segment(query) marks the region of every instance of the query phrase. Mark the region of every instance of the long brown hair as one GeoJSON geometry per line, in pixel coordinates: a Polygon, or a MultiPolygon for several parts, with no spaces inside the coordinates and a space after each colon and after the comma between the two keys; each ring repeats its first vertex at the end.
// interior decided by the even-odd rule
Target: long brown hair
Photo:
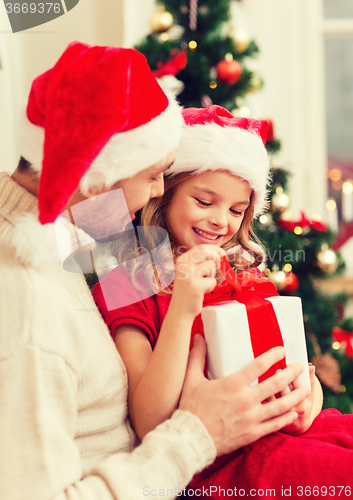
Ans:
{"type": "MultiPolygon", "coordinates": [[[[260,242],[254,233],[252,228],[254,209],[254,194],[252,191],[249,205],[245,211],[241,225],[236,235],[222,246],[227,251],[227,257],[231,264],[235,269],[244,270],[259,266],[263,260],[265,252],[260,242]],[[229,251],[233,248],[233,252],[229,251]]],[[[178,255],[178,246],[173,233],[173,228],[168,226],[167,216],[169,208],[176,192],[185,180],[189,179],[191,175],[197,175],[197,173],[188,172],[172,175],[165,176],[165,190],[162,197],[151,199],[143,209],[141,216],[141,225],[148,227],[154,226],[167,230],[173,254],[174,261],[178,255]]],[[[167,276],[171,271],[170,266],[153,266],[149,266],[143,268],[146,275],[147,279],[159,282],[168,279],[167,276]]],[[[131,267],[125,264],[130,270],[130,274],[134,284],[138,289],[138,286],[135,280],[136,272],[140,269],[140,265],[136,265],[130,259],[131,267]]],[[[119,262],[126,262],[130,250],[127,245],[121,249],[118,258],[119,262]]],[[[163,288],[163,293],[171,293],[171,287],[163,288]]],[[[163,255],[159,258],[159,262],[163,262],[163,255]]]]}

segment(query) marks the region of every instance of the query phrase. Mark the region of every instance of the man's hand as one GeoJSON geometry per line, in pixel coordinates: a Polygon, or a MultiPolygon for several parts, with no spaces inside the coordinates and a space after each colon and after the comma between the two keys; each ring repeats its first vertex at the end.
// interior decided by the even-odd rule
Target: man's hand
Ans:
{"type": "Polygon", "coordinates": [[[300,387],[290,391],[279,399],[274,398],[266,404],[261,403],[283,390],[295,381],[303,370],[303,366],[299,363],[290,366],[254,387],[250,387],[251,382],[267,371],[274,364],[285,356],[285,350],[281,347],[277,347],[258,357],[243,369],[232,375],[211,381],[207,380],[203,374],[206,351],[206,345],[201,335],[196,335],[193,348],[190,353],[188,366],[180,402],[179,409],[188,411],[200,418],[214,442],[218,455],[229,453],[241,447],[249,444],[266,435],[290,425],[298,418],[298,413],[294,410],[308,395],[309,389],[305,387],[300,387]]]}

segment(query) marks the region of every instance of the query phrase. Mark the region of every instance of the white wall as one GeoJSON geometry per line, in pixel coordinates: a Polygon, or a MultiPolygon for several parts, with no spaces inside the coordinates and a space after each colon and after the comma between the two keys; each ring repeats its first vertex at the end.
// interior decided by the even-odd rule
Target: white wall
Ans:
{"type": "Polygon", "coordinates": [[[259,45],[260,53],[258,60],[258,70],[265,83],[264,88],[249,99],[258,115],[274,119],[276,136],[282,141],[282,150],[275,163],[290,169],[293,174],[290,184],[291,209],[297,213],[304,209],[308,216],[317,213],[324,217],[327,194],[326,169],[326,144],[324,96],[323,45],[322,34],[320,30],[321,0],[244,0],[242,4],[250,33],[259,45]]]}
{"type": "Polygon", "coordinates": [[[157,9],[154,0],[124,0],[124,47],[132,47],[144,37],[150,33],[149,21],[150,15],[157,9]]]}
{"type": "Polygon", "coordinates": [[[123,0],[81,0],[76,7],[63,16],[43,25],[12,35],[10,24],[7,17],[4,4],[0,3],[0,54],[3,67],[0,71],[0,170],[13,170],[18,160],[18,153],[15,140],[16,117],[24,107],[30,88],[31,83],[36,76],[48,69],[53,65],[70,42],[76,40],[91,44],[121,46],[123,42],[123,0]]]}

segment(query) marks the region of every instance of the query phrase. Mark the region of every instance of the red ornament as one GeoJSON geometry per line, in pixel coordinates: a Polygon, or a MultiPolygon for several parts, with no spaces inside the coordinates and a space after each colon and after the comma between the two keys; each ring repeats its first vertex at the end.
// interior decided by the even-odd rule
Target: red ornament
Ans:
{"type": "Polygon", "coordinates": [[[353,332],[350,332],[343,330],[339,327],[334,327],[332,331],[332,336],[335,342],[339,342],[344,350],[346,356],[350,358],[353,358],[353,332]]]}
{"type": "Polygon", "coordinates": [[[227,85],[233,85],[238,82],[241,76],[242,70],[240,64],[235,60],[225,60],[220,61],[217,65],[217,76],[219,81],[227,85]]]}
{"type": "Polygon", "coordinates": [[[296,291],[298,289],[299,285],[299,281],[297,277],[294,273],[291,272],[287,274],[285,280],[285,286],[283,290],[284,292],[288,293],[292,293],[296,291]]]}

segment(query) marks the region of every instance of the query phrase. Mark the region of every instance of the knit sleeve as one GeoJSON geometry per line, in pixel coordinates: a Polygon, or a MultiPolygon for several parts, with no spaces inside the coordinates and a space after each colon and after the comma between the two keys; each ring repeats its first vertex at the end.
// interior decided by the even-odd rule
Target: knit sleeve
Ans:
{"type": "MultiPolygon", "coordinates": [[[[210,463],[215,457],[214,446],[205,428],[198,418],[186,412],[177,411],[174,416],[146,436],[142,444],[131,453],[116,453],[98,463],[88,476],[83,476],[81,460],[77,442],[74,438],[78,415],[76,396],[77,390],[77,380],[75,374],[62,357],[56,354],[46,352],[35,346],[26,346],[15,355],[0,362],[0,440],[1,444],[0,467],[1,500],[14,500],[28,498],[39,500],[134,500],[145,497],[144,492],[147,488],[172,489],[184,487],[195,473],[210,463]]],[[[174,494],[165,498],[173,498],[174,494]]]]}
{"type": "Polygon", "coordinates": [[[117,327],[124,324],[133,325],[137,326],[143,330],[153,348],[158,337],[160,327],[159,322],[160,313],[158,307],[155,290],[144,281],[143,273],[138,273],[137,282],[133,283],[127,271],[123,268],[117,268],[117,269],[105,275],[101,281],[95,285],[92,294],[104,320],[108,327],[113,338],[114,338],[117,327]]]}

